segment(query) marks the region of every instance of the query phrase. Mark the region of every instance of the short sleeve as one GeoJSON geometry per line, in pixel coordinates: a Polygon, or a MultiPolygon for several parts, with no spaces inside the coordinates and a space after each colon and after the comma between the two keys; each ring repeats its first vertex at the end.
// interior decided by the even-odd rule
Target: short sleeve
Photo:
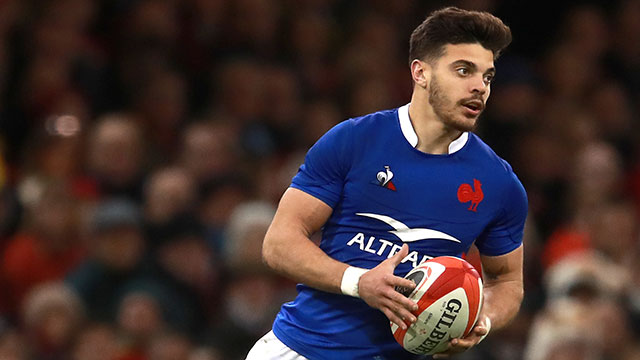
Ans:
{"type": "Polygon", "coordinates": [[[503,208],[498,218],[495,219],[476,241],[476,245],[482,255],[497,256],[506,254],[518,248],[522,243],[524,228],[528,210],[528,202],[526,192],[520,181],[515,174],[511,173],[511,178],[505,189],[503,201],[503,208]]]}
{"type": "Polygon", "coordinates": [[[292,182],[291,187],[301,190],[317,198],[334,208],[340,199],[347,174],[350,168],[352,156],[351,148],[351,133],[352,127],[351,122],[347,120],[335,126],[320,138],[311,148],[305,156],[305,162],[300,167],[292,182]]]}

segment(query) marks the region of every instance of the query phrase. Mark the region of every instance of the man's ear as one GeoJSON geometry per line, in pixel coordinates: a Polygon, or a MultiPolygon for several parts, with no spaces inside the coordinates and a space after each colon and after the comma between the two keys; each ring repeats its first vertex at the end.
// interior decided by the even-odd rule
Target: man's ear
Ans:
{"type": "Polygon", "coordinates": [[[418,59],[415,59],[411,62],[410,67],[412,78],[415,84],[416,84],[424,89],[426,89],[429,83],[431,75],[432,70],[430,65],[426,62],[422,61],[418,59]]]}

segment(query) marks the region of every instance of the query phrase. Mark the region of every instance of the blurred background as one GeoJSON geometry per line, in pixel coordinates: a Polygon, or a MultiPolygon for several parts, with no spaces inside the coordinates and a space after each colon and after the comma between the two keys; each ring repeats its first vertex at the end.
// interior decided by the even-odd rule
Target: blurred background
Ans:
{"type": "Polygon", "coordinates": [[[435,1],[393,0],[2,0],[0,12],[0,359],[151,360],[242,360],[253,342],[269,330],[279,306],[295,296],[294,284],[269,272],[260,261],[261,241],[279,200],[310,146],[328,129],[344,119],[408,103],[412,87],[407,60],[409,35],[431,10],[450,5],[493,12],[512,28],[514,42],[497,62],[498,71],[489,105],[477,133],[512,165],[528,191],[530,210],[526,231],[525,300],[520,314],[509,328],[496,333],[459,359],[600,360],[640,360],[640,215],[640,0],[596,2],[435,1]]]}

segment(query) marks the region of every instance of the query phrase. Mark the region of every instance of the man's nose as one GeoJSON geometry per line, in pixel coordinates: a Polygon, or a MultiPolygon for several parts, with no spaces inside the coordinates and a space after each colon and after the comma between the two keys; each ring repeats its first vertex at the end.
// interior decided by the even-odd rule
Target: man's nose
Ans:
{"type": "Polygon", "coordinates": [[[481,95],[484,95],[488,90],[488,86],[490,85],[486,83],[483,76],[474,76],[472,81],[470,85],[470,91],[473,93],[477,93],[481,95]]]}

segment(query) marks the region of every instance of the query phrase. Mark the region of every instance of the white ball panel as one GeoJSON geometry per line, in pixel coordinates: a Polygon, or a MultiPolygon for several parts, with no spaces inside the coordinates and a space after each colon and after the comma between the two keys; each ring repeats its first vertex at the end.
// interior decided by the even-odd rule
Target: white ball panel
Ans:
{"type": "Polygon", "coordinates": [[[432,354],[443,351],[447,346],[447,342],[453,338],[459,337],[463,334],[467,324],[469,316],[469,309],[467,297],[463,288],[457,288],[441,298],[425,309],[418,317],[418,321],[409,328],[403,340],[403,345],[408,351],[418,354],[432,354]]]}

